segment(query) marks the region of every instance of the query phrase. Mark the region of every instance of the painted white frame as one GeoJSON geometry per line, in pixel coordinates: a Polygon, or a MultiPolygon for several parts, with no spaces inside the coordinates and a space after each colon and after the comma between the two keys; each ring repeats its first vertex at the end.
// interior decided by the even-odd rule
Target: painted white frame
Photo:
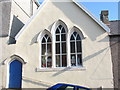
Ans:
{"type": "MultiPolygon", "coordinates": [[[[41,61],[41,54],[42,56],[41,52],[42,48],[41,45],[42,43],[41,42],[44,35],[46,34],[50,36],[52,44],[52,68],[63,68],[61,67],[56,67],[56,49],[55,51],[56,47],[56,33],[55,33],[58,26],[61,25],[65,28],[66,32],[66,48],[67,52],[66,50],[67,56],[67,67],[71,67],[71,60],[70,45],[70,39],[71,35],[75,30],[80,36],[81,40],[85,39],[86,38],[84,34],[77,26],[73,26],[72,29],[68,30],[67,25],[61,20],[59,20],[55,22],[51,28],[51,30],[50,31],[46,29],[40,32],[38,36],[37,40],[39,44],[39,48],[40,46],[39,51],[39,66],[37,66],[41,69],[51,69],[49,68],[42,68],[41,65],[42,64],[41,61]]],[[[82,47],[82,40],[81,42],[81,49],[82,47]]],[[[82,53],[81,55],[83,55],[82,53]]]]}
{"type": "MultiPolygon", "coordinates": [[[[56,33],[55,33],[58,26],[61,25],[63,26],[66,31],[66,47],[68,44],[67,40],[68,36],[68,30],[67,26],[63,21],[59,19],[59,20],[54,23],[51,29],[52,41],[52,54],[53,58],[52,56],[53,60],[53,68],[56,68],[56,55],[55,57],[56,53],[56,49],[55,51],[56,45],[55,46],[56,43],[56,33]]],[[[67,67],[68,65],[68,54],[66,50],[67,56],[67,67]]],[[[66,49],[68,50],[67,46],[66,49]]],[[[59,68],[58,66],[57,68],[59,68]]]]}
{"type": "MultiPolygon", "coordinates": [[[[82,40],[84,40],[86,38],[84,34],[77,26],[73,26],[71,30],[69,32],[69,50],[71,50],[70,47],[70,40],[72,34],[74,34],[72,33],[76,31],[80,36],[81,40],[81,45],[82,53],[81,54],[83,58],[83,52],[82,44],[82,40]]],[[[70,61],[69,59],[70,65],[71,68],[71,51],[69,51],[69,55],[70,61]]],[[[83,66],[83,59],[82,60],[82,68],[83,66]]],[[[77,67],[76,65],[75,67],[77,67]]]]}
{"type": "MultiPolygon", "coordinates": [[[[80,36],[79,34],[76,30],[71,34],[70,38],[71,38],[72,34],[75,40],[70,40],[70,48],[71,46],[71,42],[75,42],[75,53],[71,53],[71,48],[70,51],[70,56],[73,54],[75,54],[76,60],[75,58],[76,64],[75,66],[79,66],[78,63],[78,59],[77,61],[78,55],[79,54],[82,56],[82,51],[79,53],[77,52],[78,48],[77,50],[77,40],[76,41],[77,37],[78,36],[74,36],[74,32],[78,33],[76,34],[80,36]]],[[[81,47],[80,47],[82,50],[82,41],[81,39],[79,40],[78,41],[80,41],[81,43],[81,47]]],[[[82,37],[80,37],[80,38],[81,38],[82,37]]],[[[82,59],[82,58],[81,57],[81,59],[82,59]]]]}
{"type": "MultiPolygon", "coordinates": [[[[44,56],[45,56],[46,64],[47,66],[47,56],[49,55],[42,55],[42,44],[44,44],[46,45],[45,49],[46,47],[46,52],[47,50],[47,45],[50,44],[51,44],[51,50],[52,48],[52,40],[50,36],[51,35],[45,34],[44,34],[41,40],[41,57],[44,56]],[[42,43],[43,38],[44,36],[46,42],[48,39],[49,37],[51,40],[51,42],[47,43],[49,42],[42,43]],[[48,38],[46,40],[45,35],[48,35],[48,38]]],[[[46,67],[43,68],[50,68],[46,66],[46,67]]],[[[52,57],[52,52],[50,56],[52,57]]],[[[47,53],[47,54],[48,54],[49,53],[47,53]]],[[[51,57],[51,59],[52,59],[52,58],[51,57]]],[[[41,60],[42,62],[42,59],[41,60]]],[[[42,63],[41,64],[42,66],[42,63]]]]}
{"type": "MultiPolygon", "coordinates": [[[[63,28],[59,29],[59,24],[58,23],[56,30],[55,29],[55,33],[58,27],[60,33],[59,34],[55,34],[55,38],[56,40],[56,36],[59,35],[60,36],[60,40],[58,42],[57,40],[55,44],[59,43],[60,45],[60,53],[59,54],[55,53],[55,56],[59,55],[60,57],[60,67],[62,67],[62,60],[63,62],[62,58],[63,52],[62,54],[62,50],[61,46],[62,48],[62,43],[67,41],[67,39],[65,37],[66,41],[62,41],[61,39],[61,35],[64,34],[67,36],[67,33],[65,28],[61,25],[62,27],[63,28]],[[65,33],[61,33],[61,30],[64,28],[65,29],[65,33]]],[[[67,57],[67,42],[66,45],[66,54],[63,55],[66,55],[66,59],[67,57]]],[[[56,48],[56,47],[55,46],[55,48],[56,48]]]]}
{"type": "MultiPolygon", "coordinates": [[[[43,67],[40,66],[42,65],[42,62],[41,62],[41,56],[42,56],[41,50],[42,51],[42,44],[41,42],[43,37],[44,37],[45,34],[49,35],[49,37],[51,38],[51,42],[52,42],[52,37],[51,37],[51,33],[46,29],[40,32],[40,33],[37,39],[39,45],[39,66],[38,66],[40,69],[43,69],[43,67]]],[[[53,66],[53,57],[52,57],[52,66],[53,66]]],[[[52,44],[52,43],[51,43],[52,44]]],[[[53,56],[53,55],[52,56],[53,56]]]]}

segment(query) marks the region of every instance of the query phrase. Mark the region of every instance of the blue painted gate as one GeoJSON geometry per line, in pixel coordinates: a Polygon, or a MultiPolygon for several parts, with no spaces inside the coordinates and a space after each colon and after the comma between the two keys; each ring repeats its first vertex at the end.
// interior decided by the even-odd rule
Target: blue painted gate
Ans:
{"type": "Polygon", "coordinates": [[[9,88],[21,88],[22,78],[22,63],[20,61],[16,60],[15,60],[11,62],[9,68],[9,88]]]}

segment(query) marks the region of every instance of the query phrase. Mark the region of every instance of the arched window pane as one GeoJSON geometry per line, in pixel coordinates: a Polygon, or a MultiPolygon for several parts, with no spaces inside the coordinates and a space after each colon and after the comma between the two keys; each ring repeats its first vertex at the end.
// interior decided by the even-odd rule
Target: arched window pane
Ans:
{"type": "Polygon", "coordinates": [[[64,28],[63,26],[61,33],[66,33],[64,28]]]}
{"type": "Polygon", "coordinates": [[[56,54],[60,54],[60,43],[56,43],[56,54]]]}
{"type": "Polygon", "coordinates": [[[62,34],[61,37],[62,41],[66,41],[66,34],[62,34]]]}
{"type": "Polygon", "coordinates": [[[66,53],[66,42],[62,43],[62,52],[63,54],[66,53]]]}
{"type": "Polygon", "coordinates": [[[62,29],[62,25],[59,25],[58,28],[61,29],[62,29]]]}
{"type": "Polygon", "coordinates": [[[50,36],[47,41],[47,42],[51,42],[50,36]]]}
{"type": "Polygon", "coordinates": [[[77,33],[78,32],[74,32],[73,34],[76,38],[77,33]]]}
{"type": "Polygon", "coordinates": [[[70,40],[75,40],[74,36],[72,35],[70,40]]]}
{"type": "Polygon", "coordinates": [[[82,65],[82,56],[83,55],[79,54],[78,53],[77,58],[78,65],[82,65]]]}
{"type": "Polygon", "coordinates": [[[67,59],[66,55],[62,55],[62,65],[63,67],[67,66],[67,59]]]}
{"type": "Polygon", "coordinates": [[[47,39],[48,35],[46,34],[44,37],[47,39]]]}
{"type": "Polygon", "coordinates": [[[59,29],[57,27],[56,34],[60,33],[59,29]]]}
{"type": "Polygon", "coordinates": [[[60,67],[60,55],[56,55],[56,67],[60,67]]]}
{"type": "Polygon", "coordinates": [[[75,54],[71,54],[71,66],[76,66],[76,55],[75,54]]]}
{"type": "Polygon", "coordinates": [[[81,52],[81,41],[76,41],[77,43],[77,53],[81,52]]]}
{"type": "Polygon", "coordinates": [[[41,67],[46,67],[46,61],[45,56],[42,56],[42,61],[41,59],[42,63],[41,61],[42,64],[41,67]]]}
{"type": "Polygon", "coordinates": [[[48,56],[47,59],[47,67],[52,67],[52,56],[48,56]]]}
{"type": "Polygon", "coordinates": [[[52,48],[51,44],[47,44],[47,52],[48,54],[52,54],[52,48]]]}
{"type": "Polygon", "coordinates": [[[46,41],[44,37],[43,36],[42,43],[45,43],[46,41]]]}
{"type": "Polygon", "coordinates": [[[56,41],[60,41],[60,35],[56,35],[56,41]]]}
{"type": "Polygon", "coordinates": [[[71,53],[75,53],[75,42],[71,42],[70,45],[71,43],[71,53]]]}
{"type": "Polygon", "coordinates": [[[80,35],[79,37],[79,33],[77,36],[77,40],[81,40],[80,35]]]}
{"type": "Polygon", "coordinates": [[[42,55],[44,55],[46,51],[46,44],[42,44],[42,55]]]}

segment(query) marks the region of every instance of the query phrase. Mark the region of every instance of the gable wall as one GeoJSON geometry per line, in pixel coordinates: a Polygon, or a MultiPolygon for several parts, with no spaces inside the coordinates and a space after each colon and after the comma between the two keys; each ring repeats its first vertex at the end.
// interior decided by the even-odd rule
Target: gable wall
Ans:
{"type": "Polygon", "coordinates": [[[17,41],[15,50],[15,54],[20,56],[28,63],[24,65],[23,70],[23,78],[25,78],[23,81],[23,86],[21,87],[28,87],[26,88],[33,87],[48,87],[40,84],[35,84],[32,80],[36,82],[43,81],[42,83],[54,85],[53,84],[60,82],[70,83],[75,84],[86,86],[92,88],[99,88],[100,86],[105,87],[113,87],[113,83],[112,66],[110,50],[109,45],[109,38],[107,33],[97,24],[94,21],[72,2],[66,3],[47,2],[43,7],[38,13],[38,14],[31,22],[25,30],[20,36],[17,41]],[[84,68],[83,70],[67,71],[58,71],[40,72],[36,72],[36,68],[39,68],[39,43],[35,43],[32,41],[39,32],[45,29],[49,30],[50,31],[53,23],[59,19],[63,20],[66,24],[69,30],[75,25],[81,29],[87,38],[82,41],[83,57],[83,64],[84,68]]]}

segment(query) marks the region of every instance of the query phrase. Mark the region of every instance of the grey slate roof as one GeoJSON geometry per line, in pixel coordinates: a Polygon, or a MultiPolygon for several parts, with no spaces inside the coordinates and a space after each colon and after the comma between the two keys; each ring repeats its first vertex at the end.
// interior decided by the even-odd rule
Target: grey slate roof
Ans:
{"type": "Polygon", "coordinates": [[[110,21],[110,27],[109,25],[110,30],[110,34],[113,35],[120,35],[120,20],[113,20],[115,21],[110,21]]]}

